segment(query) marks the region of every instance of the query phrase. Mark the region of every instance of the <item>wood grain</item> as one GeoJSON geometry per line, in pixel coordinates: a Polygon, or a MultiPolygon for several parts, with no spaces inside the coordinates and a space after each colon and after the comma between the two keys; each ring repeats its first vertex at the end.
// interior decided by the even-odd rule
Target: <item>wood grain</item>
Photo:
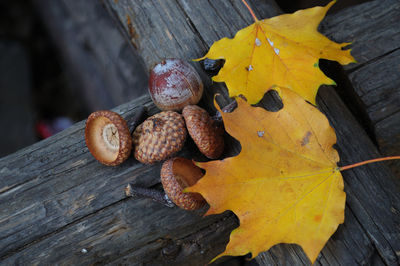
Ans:
{"type": "MultiPolygon", "coordinates": [[[[373,1],[346,9],[338,14],[334,14],[327,17],[322,24],[321,31],[334,41],[341,42],[352,42],[352,54],[358,62],[345,67],[345,73],[351,85],[347,90],[354,90],[361,103],[360,107],[366,111],[370,127],[383,154],[388,155],[400,155],[400,2],[396,0],[384,0],[382,1],[373,1]]],[[[394,161],[390,163],[397,176],[400,177],[400,162],[394,161]]]]}
{"type": "Polygon", "coordinates": [[[33,3],[57,48],[65,68],[69,71],[69,77],[73,82],[75,94],[81,96],[88,110],[92,111],[111,108],[146,94],[147,90],[147,73],[144,69],[143,63],[124,36],[116,27],[114,20],[107,13],[100,1],[74,1],[62,0],[58,1],[46,0],[34,0],[33,3]]]}

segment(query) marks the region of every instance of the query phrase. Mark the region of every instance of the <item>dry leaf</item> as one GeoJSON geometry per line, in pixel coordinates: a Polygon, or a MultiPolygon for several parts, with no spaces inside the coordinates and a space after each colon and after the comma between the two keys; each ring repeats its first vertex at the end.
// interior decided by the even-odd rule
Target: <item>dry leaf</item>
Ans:
{"type": "Polygon", "coordinates": [[[241,142],[242,150],[238,156],[222,160],[197,164],[206,170],[205,176],[188,191],[201,193],[210,205],[209,214],[221,213],[230,209],[240,218],[240,227],[233,231],[226,249],[220,256],[229,255],[243,255],[251,252],[253,257],[279,243],[298,243],[313,263],[327,241],[344,219],[345,196],[342,177],[336,165],[339,159],[337,151],[331,146],[336,142],[336,135],[323,114],[296,94],[287,89],[281,88],[283,98],[284,108],[275,113],[251,106],[238,97],[238,108],[231,113],[222,113],[225,126],[228,133],[241,142]]]}
{"type": "Polygon", "coordinates": [[[333,80],[329,79],[319,68],[318,63],[320,58],[338,61],[342,64],[348,64],[355,61],[350,54],[350,50],[341,50],[350,43],[336,44],[317,31],[318,25],[334,2],[333,1],[324,7],[316,7],[259,21],[239,31],[233,39],[224,38],[214,43],[207,54],[198,60],[207,58],[214,59],[225,59],[226,61],[223,67],[212,80],[219,82],[225,82],[228,88],[230,98],[242,94],[247,98],[250,104],[258,103],[268,90],[276,86],[286,87],[296,92],[309,102],[315,104],[315,98],[320,84],[334,84],[333,80]]]}

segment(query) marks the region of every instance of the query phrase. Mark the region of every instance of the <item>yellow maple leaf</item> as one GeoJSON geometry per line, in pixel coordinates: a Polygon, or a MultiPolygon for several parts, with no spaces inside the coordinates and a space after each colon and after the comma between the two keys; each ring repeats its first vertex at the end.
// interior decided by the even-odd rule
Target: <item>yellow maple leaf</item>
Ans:
{"type": "Polygon", "coordinates": [[[217,75],[213,77],[214,81],[225,82],[228,88],[230,97],[237,96],[241,94],[245,96],[250,104],[254,104],[261,100],[265,93],[275,86],[286,87],[296,92],[308,101],[315,105],[315,98],[320,84],[336,84],[319,69],[318,63],[320,58],[338,61],[342,64],[348,64],[355,61],[348,50],[342,50],[351,43],[343,43],[339,44],[331,41],[317,30],[319,24],[335,1],[331,1],[326,7],[316,7],[278,16],[260,21],[256,19],[255,23],[237,32],[233,39],[224,38],[214,43],[206,55],[198,60],[207,58],[214,59],[225,59],[225,63],[217,75]]]}
{"type": "Polygon", "coordinates": [[[240,226],[231,233],[230,241],[222,254],[217,257],[228,255],[243,255],[250,252],[254,258],[260,252],[267,250],[272,246],[279,243],[298,243],[313,263],[320,251],[330,237],[344,220],[345,194],[343,190],[343,180],[336,164],[339,160],[338,152],[331,146],[336,142],[336,136],[326,117],[313,106],[307,103],[299,96],[288,89],[280,88],[285,107],[277,112],[270,112],[260,108],[252,107],[238,97],[238,107],[231,113],[222,113],[224,124],[228,133],[241,142],[242,150],[237,157],[197,164],[206,171],[205,176],[195,185],[186,190],[200,193],[210,205],[207,215],[231,210],[239,217],[240,226]]]}

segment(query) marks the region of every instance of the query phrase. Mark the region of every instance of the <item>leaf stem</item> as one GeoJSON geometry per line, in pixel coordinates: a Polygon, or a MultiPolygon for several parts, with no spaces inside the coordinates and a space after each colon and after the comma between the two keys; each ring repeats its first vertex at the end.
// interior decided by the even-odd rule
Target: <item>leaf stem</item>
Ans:
{"type": "Polygon", "coordinates": [[[339,167],[339,171],[343,171],[346,170],[363,165],[371,163],[383,161],[390,160],[399,160],[400,158],[400,156],[389,156],[391,157],[386,157],[374,159],[368,160],[361,162],[345,166],[341,167],[339,167]]]}
{"type": "Polygon", "coordinates": [[[247,0],[242,0],[243,4],[246,6],[253,18],[255,22],[258,22],[258,18],[256,16],[254,12],[251,8],[246,1],[247,0]]]}

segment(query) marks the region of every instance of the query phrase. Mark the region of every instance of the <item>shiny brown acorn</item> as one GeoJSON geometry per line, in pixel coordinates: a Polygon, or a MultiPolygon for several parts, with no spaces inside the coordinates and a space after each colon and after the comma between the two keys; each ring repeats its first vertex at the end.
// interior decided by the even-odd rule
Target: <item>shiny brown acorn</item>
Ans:
{"type": "Polygon", "coordinates": [[[170,110],[179,111],[188,104],[197,104],[201,98],[203,93],[203,83],[197,71],[188,63],[179,59],[165,59],[151,70],[149,80],[149,92],[153,101],[158,108],[162,110],[170,110]]]}

